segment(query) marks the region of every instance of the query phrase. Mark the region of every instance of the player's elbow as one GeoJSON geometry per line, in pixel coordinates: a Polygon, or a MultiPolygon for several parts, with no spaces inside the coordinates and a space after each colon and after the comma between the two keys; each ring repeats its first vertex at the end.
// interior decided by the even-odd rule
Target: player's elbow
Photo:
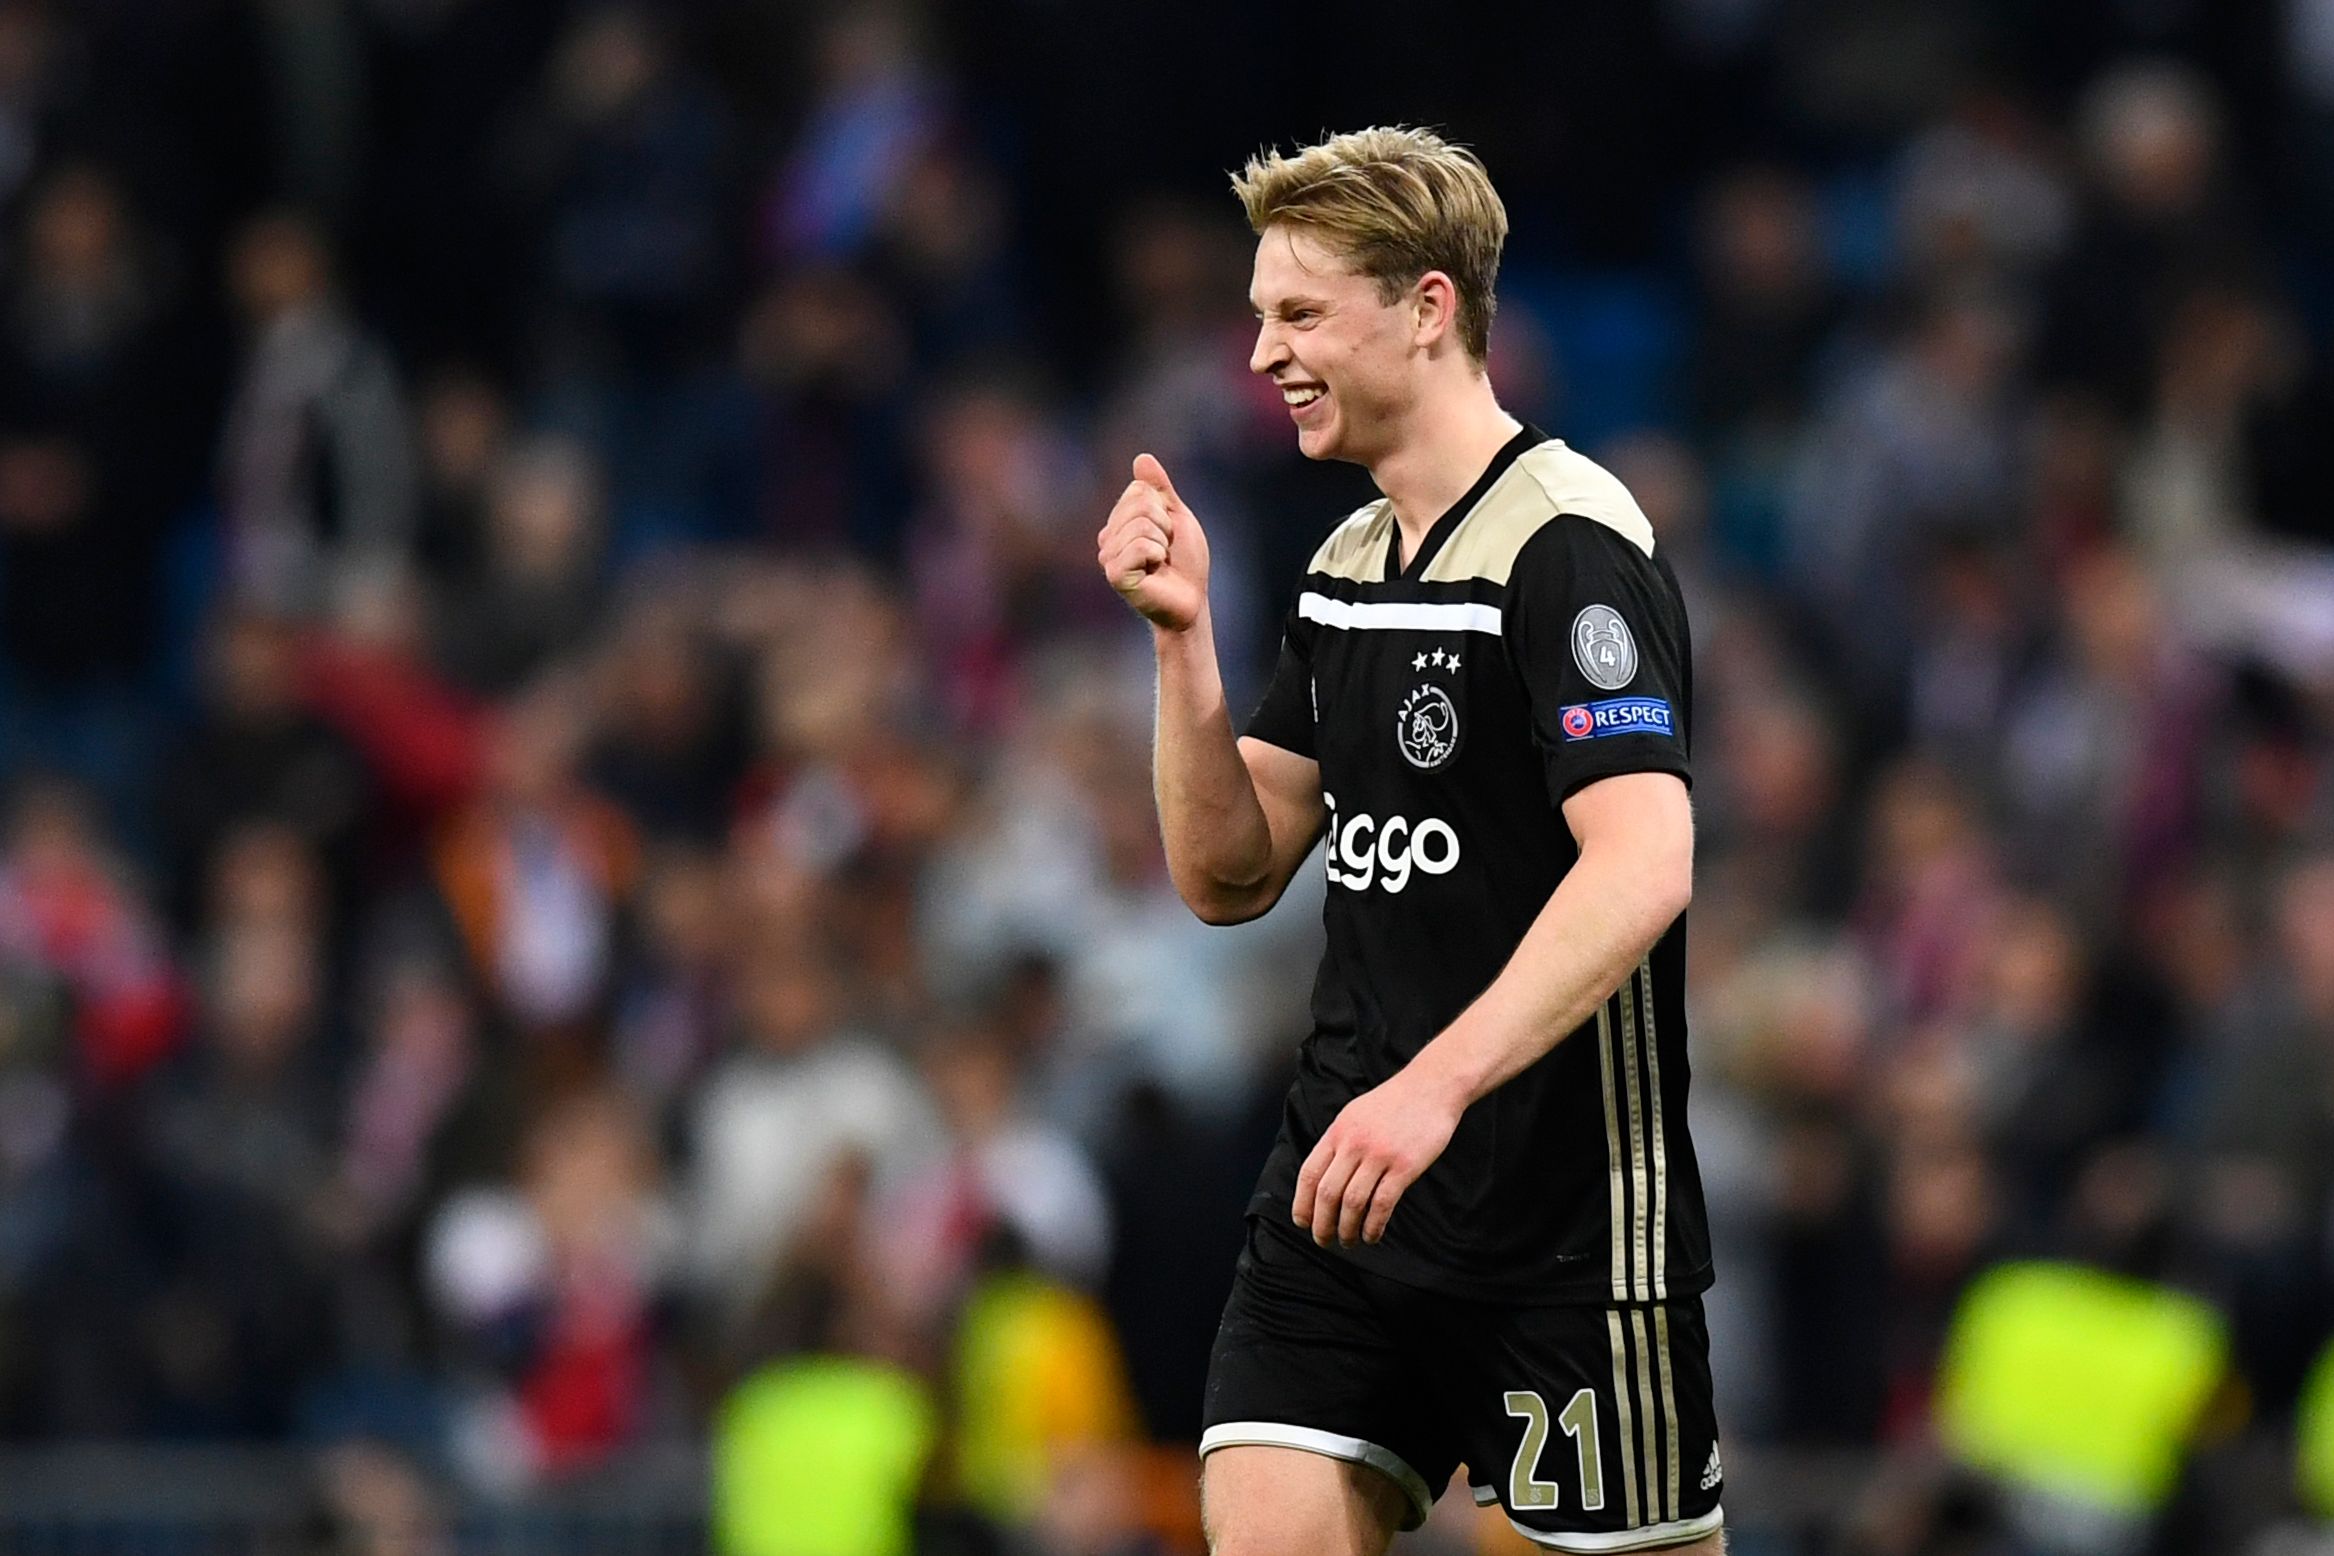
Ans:
{"type": "Polygon", "coordinates": [[[1656,882],[1657,905],[1663,924],[1672,923],[1688,910],[1693,894],[1691,850],[1689,846],[1675,857],[1666,861],[1659,871],[1656,882]]]}
{"type": "Polygon", "coordinates": [[[1693,896],[1693,840],[1690,822],[1682,826],[1657,828],[1642,848],[1643,876],[1654,918],[1665,928],[1686,912],[1693,896]]]}
{"type": "Polygon", "coordinates": [[[1169,858],[1169,875],[1180,899],[1197,918],[1210,926],[1230,926],[1250,921],[1268,911],[1280,895],[1277,885],[1269,877],[1252,880],[1229,878],[1199,862],[1169,858]]]}
{"type": "Polygon", "coordinates": [[[1222,927],[1245,923],[1261,916],[1271,908],[1278,893],[1267,893],[1258,889],[1233,889],[1211,883],[1197,887],[1184,887],[1179,882],[1179,895],[1196,917],[1209,926],[1222,927]]]}
{"type": "Polygon", "coordinates": [[[1237,925],[1261,916],[1276,903],[1286,882],[1277,878],[1268,861],[1231,860],[1199,856],[1170,848],[1167,859],[1168,873],[1179,898],[1198,919],[1212,926],[1237,925]]]}

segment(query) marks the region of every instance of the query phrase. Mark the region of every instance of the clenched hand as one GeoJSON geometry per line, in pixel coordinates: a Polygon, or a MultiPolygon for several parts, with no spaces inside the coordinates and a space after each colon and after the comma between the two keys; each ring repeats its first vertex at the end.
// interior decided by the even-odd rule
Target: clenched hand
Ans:
{"type": "Polygon", "coordinates": [[[1105,576],[1134,610],[1158,627],[1179,632],[1189,630],[1205,611],[1209,563],[1207,541],[1198,521],[1176,493],[1160,461],[1146,452],[1133,460],[1133,477],[1098,534],[1098,559],[1105,576]]]}

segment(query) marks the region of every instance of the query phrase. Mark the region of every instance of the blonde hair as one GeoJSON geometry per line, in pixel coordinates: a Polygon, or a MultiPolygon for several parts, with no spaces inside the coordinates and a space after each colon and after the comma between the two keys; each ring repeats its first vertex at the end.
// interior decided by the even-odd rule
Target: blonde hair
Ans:
{"type": "Polygon", "coordinates": [[[1472,358],[1485,361],[1496,302],[1494,287],[1508,225],[1506,211],[1479,158],[1425,128],[1373,127],[1328,138],[1289,157],[1270,150],[1253,157],[1231,180],[1253,230],[1261,236],[1276,221],[1306,228],[1343,253],[1361,274],[1376,280],[1382,301],[1390,303],[1427,272],[1447,272],[1457,288],[1459,335],[1472,358]]]}

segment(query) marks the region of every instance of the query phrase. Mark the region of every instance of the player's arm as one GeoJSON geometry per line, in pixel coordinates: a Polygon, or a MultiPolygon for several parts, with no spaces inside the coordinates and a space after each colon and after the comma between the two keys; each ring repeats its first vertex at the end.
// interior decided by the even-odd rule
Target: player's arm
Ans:
{"type": "Polygon", "coordinates": [[[1321,1242],[1378,1241],[1401,1195],[1441,1153],[1465,1109],[1538,1060],[1591,1017],[1653,947],[1690,902],[1693,838],[1688,789],[1674,773],[1638,772],[1607,777],[1579,789],[1562,806],[1580,853],[1493,983],[1399,1073],[1345,1107],[1300,1170],[1293,1215],[1321,1242]]]}
{"type": "Polygon", "coordinates": [[[1204,609],[1194,627],[1181,633],[1154,627],[1160,675],[1155,730],[1155,788],[1169,872],[1182,899],[1205,923],[1233,925],[1260,916],[1275,904],[1312,848],[1325,817],[1317,762],[1256,738],[1234,739],[1208,619],[1204,609]]]}
{"type": "Polygon", "coordinates": [[[1639,772],[1604,778],[1577,791],[1562,807],[1580,855],[1529,928],[1505,969],[1461,1016],[1412,1060],[1419,1084],[1463,1109],[1531,1065],[1589,1019],[1639,964],[1690,903],[1694,835],[1688,792],[1680,778],[1665,772],[1639,772]]]}
{"type": "Polygon", "coordinates": [[[1324,818],[1318,766],[1310,758],[1258,739],[1236,739],[1230,720],[1207,603],[1208,552],[1203,531],[1154,457],[1138,457],[1132,479],[1098,536],[1098,561],[1114,587],[1152,625],[1159,672],[1154,756],[1157,799],[1170,875],[1181,897],[1204,922],[1229,925],[1259,916],[1276,902],[1317,838],[1324,818]]]}

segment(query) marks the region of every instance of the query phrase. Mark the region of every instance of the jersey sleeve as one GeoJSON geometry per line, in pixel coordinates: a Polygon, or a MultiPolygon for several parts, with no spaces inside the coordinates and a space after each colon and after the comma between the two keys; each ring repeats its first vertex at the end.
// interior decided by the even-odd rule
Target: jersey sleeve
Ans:
{"type": "Polygon", "coordinates": [[[1271,681],[1241,733],[1305,757],[1317,759],[1315,736],[1316,717],[1311,662],[1313,624],[1302,620],[1293,608],[1286,619],[1281,649],[1271,681]]]}
{"type": "Polygon", "coordinates": [[[1503,630],[1509,654],[1526,692],[1533,741],[1541,753],[1549,796],[1558,806],[1584,785],[1605,777],[1640,771],[1671,772],[1689,783],[1690,647],[1682,600],[1669,570],[1602,523],[1579,517],[1561,517],[1542,527],[1521,549],[1511,570],[1503,630]]]}

